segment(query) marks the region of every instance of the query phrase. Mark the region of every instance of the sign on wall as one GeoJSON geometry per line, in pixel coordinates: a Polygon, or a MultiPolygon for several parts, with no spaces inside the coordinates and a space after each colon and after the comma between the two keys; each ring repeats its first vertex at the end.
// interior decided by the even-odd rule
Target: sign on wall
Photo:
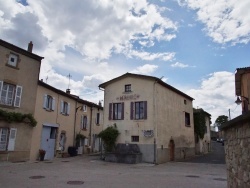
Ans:
{"type": "Polygon", "coordinates": [[[123,95],[119,97],[116,98],[116,100],[121,101],[131,100],[135,100],[139,98],[141,96],[137,94],[132,94],[130,95],[123,95]]]}

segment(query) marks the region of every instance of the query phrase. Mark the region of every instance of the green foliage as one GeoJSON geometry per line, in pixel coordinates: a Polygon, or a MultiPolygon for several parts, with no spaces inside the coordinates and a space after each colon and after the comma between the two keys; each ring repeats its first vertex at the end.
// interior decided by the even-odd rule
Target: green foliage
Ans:
{"type": "Polygon", "coordinates": [[[194,131],[197,136],[201,139],[203,139],[206,131],[206,114],[203,109],[199,109],[194,111],[194,131]]]}
{"type": "Polygon", "coordinates": [[[0,109],[0,117],[1,117],[5,120],[10,123],[13,122],[25,122],[29,124],[30,126],[35,127],[37,124],[37,122],[34,118],[32,114],[25,114],[13,112],[8,112],[0,109]],[[28,120],[28,122],[25,121],[28,120]]]}
{"type": "Polygon", "coordinates": [[[218,116],[218,117],[215,122],[216,126],[220,127],[221,125],[228,121],[228,116],[222,115],[218,116]]]}
{"type": "Polygon", "coordinates": [[[112,152],[115,146],[115,141],[116,143],[117,138],[119,135],[120,134],[116,127],[116,124],[113,125],[115,126],[110,126],[105,129],[106,130],[101,131],[98,135],[103,141],[104,143],[104,147],[105,151],[110,152],[112,152]]]}

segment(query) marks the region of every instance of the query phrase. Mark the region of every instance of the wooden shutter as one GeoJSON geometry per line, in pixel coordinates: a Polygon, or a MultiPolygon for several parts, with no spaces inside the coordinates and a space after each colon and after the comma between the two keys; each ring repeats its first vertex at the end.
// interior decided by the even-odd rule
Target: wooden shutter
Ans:
{"type": "Polygon", "coordinates": [[[85,116],[81,115],[81,117],[80,128],[83,129],[83,122],[84,118],[83,117],[85,116]]]}
{"type": "Polygon", "coordinates": [[[64,104],[63,100],[61,100],[60,111],[60,113],[63,113],[63,110],[64,104]]]}
{"type": "Polygon", "coordinates": [[[144,101],[144,119],[147,119],[147,101],[144,101]]]}
{"type": "Polygon", "coordinates": [[[10,129],[9,140],[8,147],[8,151],[14,151],[15,146],[15,142],[17,129],[16,128],[12,128],[10,129]]]}
{"type": "Polygon", "coordinates": [[[43,104],[43,108],[45,108],[46,110],[47,106],[47,94],[45,94],[44,97],[43,104]]]}
{"type": "Polygon", "coordinates": [[[121,114],[121,120],[124,120],[124,102],[122,102],[121,105],[122,105],[121,114]]]}
{"type": "Polygon", "coordinates": [[[18,86],[17,84],[16,89],[15,98],[14,102],[14,106],[16,107],[20,107],[21,101],[22,90],[22,86],[18,86]]]}
{"type": "Polygon", "coordinates": [[[3,84],[3,81],[0,81],[0,99],[1,97],[2,88],[3,84]]]}
{"type": "Polygon", "coordinates": [[[70,113],[70,103],[68,103],[67,114],[68,116],[70,113]]]}
{"type": "Polygon", "coordinates": [[[52,105],[52,109],[54,112],[55,108],[55,98],[53,96],[52,105]]]}
{"type": "Polygon", "coordinates": [[[134,118],[134,102],[131,102],[130,109],[130,119],[133,120],[134,118]]]}
{"type": "Polygon", "coordinates": [[[112,120],[112,103],[110,103],[109,106],[109,120],[112,120]]]}

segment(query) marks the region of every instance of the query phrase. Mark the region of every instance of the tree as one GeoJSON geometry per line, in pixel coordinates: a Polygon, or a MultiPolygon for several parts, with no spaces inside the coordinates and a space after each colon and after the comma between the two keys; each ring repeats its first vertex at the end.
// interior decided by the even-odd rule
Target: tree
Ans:
{"type": "Polygon", "coordinates": [[[218,128],[223,124],[228,121],[228,116],[222,115],[218,116],[218,117],[215,122],[215,123],[218,128]]]}
{"type": "Polygon", "coordinates": [[[115,141],[116,143],[117,138],[119,135],[120,134],[116,127],[116,124],[113,125],[115,126],[110,126],[108,127],[104,130],[99,133],[98,136],[103,140],[104,144],[104,148],[106,152],[112,152],[115,146],[115,141]]]}
{"type": "Polygon", "coordinates": [[[203,139],[206,132],[206,121],[205,117],[206,119],[206,114],[204,110],[202,109],[194,109],[194,131],[197,137],[198,135],[198,138],[203,139]]]}

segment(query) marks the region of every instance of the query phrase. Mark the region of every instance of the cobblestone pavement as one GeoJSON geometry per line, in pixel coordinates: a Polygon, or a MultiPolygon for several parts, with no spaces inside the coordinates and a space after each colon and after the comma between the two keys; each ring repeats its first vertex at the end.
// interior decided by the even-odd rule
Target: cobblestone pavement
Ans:
{"type": "Polygon", "coordinates": [[[57,158],[52,161],[34,162],[22,162],[18,163],[0,162],[0,188],[37,188],[44,187],[51,188],[58,187],[62,188],[66,187],[101,188],[122,188],[127,187],[132,188],[136,187],[151,188],[160,188],[164,187],[169,188],[227,188],[226,175],[226,166],[222,164],[186,163],[188,162],[173,162],[157,165],[143,163],[137,164],[119,164],[106,162],[99,160],[99,157],[93,156],[76,156],[78,157],[66,158],[57,158]]]}

